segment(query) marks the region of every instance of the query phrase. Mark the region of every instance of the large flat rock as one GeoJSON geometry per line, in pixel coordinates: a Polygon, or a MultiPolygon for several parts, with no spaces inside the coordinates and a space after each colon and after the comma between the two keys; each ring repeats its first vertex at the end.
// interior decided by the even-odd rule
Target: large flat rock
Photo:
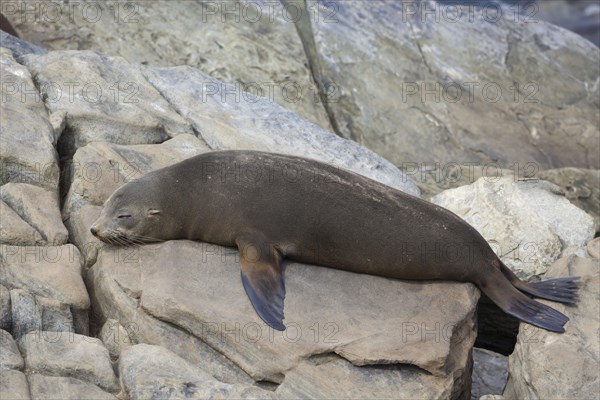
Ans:
{"type": "MultiPolygon", "coordinates": [[[[286,332],[277,332],[265,325],[254,312],[241,284],[237,250],[192,241],[170,241],[162,244],[103,251],[91,271],[95,298],[125,298],[104,307],[106,316],[129,313],[121,309],[137,306],[156,319],[179,327],[205,342],[239,366],[256,381],[265,380],[278,383],[285,381],[286,374],[314,355],[325,353],[335,353],[355,365],[364,366],[367,376],[385,364],[409,364],[427,371],[435,376],[437,390],[451,382],[449,391],[456,397],[469,386],[471,348],[475,338],[474,312],[479,293],[472,284],[421,282],[405,282],[290,262],[286,268],[286,332]],[[117,282],[112,285],[105,280],[109,278],[117,282]]],[[[418,382],[430,380],[418,374],[418,382]]],[[[178,353],[182,358],[191,359],[190,355],[178,353]]],[[[392,372],[386,379],[400,372],[392,372]]]]}

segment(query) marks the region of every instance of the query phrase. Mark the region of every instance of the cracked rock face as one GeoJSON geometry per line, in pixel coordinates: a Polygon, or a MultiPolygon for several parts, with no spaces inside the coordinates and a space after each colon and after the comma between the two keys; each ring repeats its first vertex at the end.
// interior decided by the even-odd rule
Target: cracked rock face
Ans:
{"type": "Polygon", "coordinates": [[[568,166],[591,168],[600,168],[598,124],[600,53],[597,47],[577,35],[541,21],[523,22],[505,16],[492,23],[484,19],[480,8],[470,13],[463,8],[461,19],[443,5],[428,1],[406,5],[395,0],[374,2],[354,1],[324,2],[306,1],[307,17],[297,22],[317,82],[334,84],[336,101],[325,103],[338,133],[361,143],[398,165],[413,163],[460,163],[468,161],[480,165],[492,162],[507,167],[515,163],[534,163],[541,169],[568,166]],[[425,15],[425,10],[434,10],[434,14],[425,15]],[[449,16],[441,18],[442,12],[450,12],[449,16]]]}

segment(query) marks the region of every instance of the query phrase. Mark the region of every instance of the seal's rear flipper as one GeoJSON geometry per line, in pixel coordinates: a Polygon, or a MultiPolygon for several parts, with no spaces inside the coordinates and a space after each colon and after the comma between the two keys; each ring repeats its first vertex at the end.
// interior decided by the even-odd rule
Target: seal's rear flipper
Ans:
{"type": "Polygon", "coordinates": [[[566,303],[574,304],[578,302],[578,297],[577,293],[579,286],[577,281],[581,278],[575,276],[553,279],[532,283],[528,283],[521,280],[506,266],[500,262],[500,269],[503,274],[515,287],[521,291],[540,298],[566,303]]]}
{"type": "Polygon", "coordinates": [[[565,332],[563,326],[570,319],[560,312],[550,307],[532,299],[522,293],[513,286],[509,280],[505,279],[497,280],[492,284],[482,288],[486,295],[505,312],[523,321],[535,326],[551,331],[561,333],[565,332]]]}
{"type": "Polygon", "coordinates": [[[236,242],[240,251],[241,269],[241,277],[244,288],[255,310],[263,321],[276,330],[286,330],[283,322],[284,314],[283,310],[284,306],[285,288],[281,267],[282,257],[273,247],[265,244],[255,243],[245,238],[238,238],[236,242]]]}
{"type": "Polygon", "coordinates": [[[528,283],[520,281],[513,283],[518,289],[537,297],[560,302],[573,304],[577,303],[578,299],[577,291],[579,286],[577,280],[580,278],[576,276],[574,277],[570,277],[551,279],[539,282],[532,283],[528,283]]]}

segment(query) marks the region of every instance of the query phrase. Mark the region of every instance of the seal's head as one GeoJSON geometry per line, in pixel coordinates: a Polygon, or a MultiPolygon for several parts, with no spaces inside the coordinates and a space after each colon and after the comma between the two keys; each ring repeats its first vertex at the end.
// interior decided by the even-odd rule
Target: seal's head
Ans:
{"type": "Polygon", "coordinates": [[[152,189],[150,182],[135,181],[126,184],[113,193],[105,203],[100,215],[90,229],[91,233],[103,241],[115,245],[128,245],[162,241],[170,237],[166,235],[172,235],[172,227],[165,223],[164,206],[161,195],[152,189]]]}

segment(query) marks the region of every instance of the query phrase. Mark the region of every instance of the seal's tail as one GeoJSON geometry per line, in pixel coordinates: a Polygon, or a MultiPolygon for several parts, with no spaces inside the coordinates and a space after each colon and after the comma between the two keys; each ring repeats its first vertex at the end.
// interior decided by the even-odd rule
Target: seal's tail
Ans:
{"type": "Polygon", "coordinates": [[[550,307],[536,301],[530,298],[521,292],[507,279],[496,279],[493,284],[480,286],[484,293],[505,312],[523,321],[535,326],[551,331],[563,333],[564,329],[563,327],[569,318],[560,312],[550,307]]]}

